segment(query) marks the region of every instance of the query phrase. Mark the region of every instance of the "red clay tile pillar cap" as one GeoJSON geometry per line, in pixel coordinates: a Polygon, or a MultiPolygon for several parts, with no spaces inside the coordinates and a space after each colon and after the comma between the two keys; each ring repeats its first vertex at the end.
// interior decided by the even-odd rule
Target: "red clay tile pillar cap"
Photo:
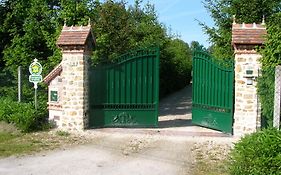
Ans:
{"type": "Polygon", "coordinates": [[[254,24],[249,24],[241,23],[243,24],[238,24],[234,21],[232,25],[232,44],[233,46],[238,45],[260,45],[264,44],[266,38],[266,34],[267,34],[265,25],[263,23],[261,24],[252,23],[254,24]]]}
{"type": "Polygon", "coordinates": [[[70,27],[66,25],[66,19],[63,28],[57,42],[58,47],[65,49],[70,46],[82,46],[82,47],[87,45],[93,47],[94,47],[95,43],[95,39],[92,30],[91,24],[90,18],[87,26],[70,26],[70,27]]]}

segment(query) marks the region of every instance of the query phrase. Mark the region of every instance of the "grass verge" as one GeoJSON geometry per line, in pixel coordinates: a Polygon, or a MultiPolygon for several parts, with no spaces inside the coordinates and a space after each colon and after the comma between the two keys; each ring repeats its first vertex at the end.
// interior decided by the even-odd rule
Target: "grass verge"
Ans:
{"type": "Polygon", "coordinates": [[[75,136],[70,134],[66,132],[60,132],[62,131],[55,132],[53,131],[49,132],[23,133],[18,132],[13,126],[1,123],[0,124],[0,158],[12,156],[18,156],[22,155],[35,153],[40,151],[51,150],[61,147],[64,147],[73,145],[86,143],[87,139],[83,138],[80,136],[75,136]]]}

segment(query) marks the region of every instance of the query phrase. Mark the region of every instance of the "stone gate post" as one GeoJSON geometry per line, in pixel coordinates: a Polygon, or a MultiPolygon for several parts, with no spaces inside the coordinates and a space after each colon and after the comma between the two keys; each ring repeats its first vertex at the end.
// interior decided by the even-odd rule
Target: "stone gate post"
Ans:
{"type": "Polygon", "coordinates": [[[91,26],[90,25],[86,26],[73,26],[69,27],[65,26],[63,28],[60,36],[58,39],[57,44],[62,50],[62,60],[61,64],[62,68],[61,76],[62,82],[61,105],[62,114],[61,115],[59,129],[70,131],[80,131],[86,128],[88,124],[89,110],[88,90],[89,78],[88,79],[89,60],[91,56],[94,44],[94,37],[92,33],[91,26]]]}
{"type": "Polygon", "coordinates": [[[234,136],[242,136],[246,134],[254,132],[261,127],[261,113],[259,100],[258,100],[256,84],[257,84],[256,79],[259,75],[259,71],[261,66],[259,60],[262,56],[256,51],[256,47],[263,45],[265,40],[266,30],[264,24],[236,24],[234,20],[232,28],[232,44],[235,50],[235,102],[234,121],[233,132],[234,136]]]}

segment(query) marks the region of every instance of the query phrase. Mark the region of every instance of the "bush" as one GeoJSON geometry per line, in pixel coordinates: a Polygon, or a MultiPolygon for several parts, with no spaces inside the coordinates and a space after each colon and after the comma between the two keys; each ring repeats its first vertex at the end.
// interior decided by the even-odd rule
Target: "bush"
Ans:
{"type": "Polygon", "coordinates": [[[192,54],[191,49],[190,49],[188,44],[183,41],[179,39],[174,39],[170,41],[161,49],[160,60],[160,98],[177,91],[185,87],[189,84],[191,80],[192,58],[192,54]]]}
{"type": "Polygon", "coordinates": [[[47,115],[47,109],[45,105],[39,104],[39,109],[37,110],[34,109],[34,104],[30,103],[19,103],[12,100],[8,98],[0,98],[0,121],[4,121],[8,123],[12,123],[22,131],[24,132],[28,132],[38,130],[42,128],[46,123],[47,115]]]}
{"type": "Polygon", "coordinates": [[[257,86],[258,88],[259,99],[262,105],[262,126],[265,127],[269,127],[273,126],[273,121],[274,105],[274,101],[275,81],[275,66],[273,66],[269,68],[265,69],[264,67],[262,71],[262,76],[259,77],[257,86]]]}
{"type": "Polygon", "coordinates": [[[246,136],[239,141],[231,152],[230,155],[230,174],[233,175],[274,175],[281,174],[281,132],[273,128],[269,128],[246,136]]]}
{"type": "Polygon", "coordinates": [[[261,104],[262,110],[262,115],[264,118],[266,122],[267,120],[266,126],[272,126],[274,106],[274,100],[275,72],[275,68],[277,65],[281,65],[281,29],[281,24],[280,22],[281,14],[280,12],[271,16],[268,22],[267,23],[267,41],[266,39],[265,47],[261,49],[262,59],[261,57],[260,61],[262,64],[262,70],[261,77],[259,77],[258,82],[258,92],[261,104]]]}

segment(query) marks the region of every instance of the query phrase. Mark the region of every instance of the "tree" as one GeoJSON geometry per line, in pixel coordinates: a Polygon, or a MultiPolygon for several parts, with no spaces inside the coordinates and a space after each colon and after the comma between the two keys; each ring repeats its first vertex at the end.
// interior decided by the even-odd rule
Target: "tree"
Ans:
{"type": "Polygon", "coordinates": [[[192,41],[190,44],[190,48],[193,52],[194,51],[198,49],[202,50],[206,50],[203,45],[202,45],[197,41],[192,41]]]}
{"type": "Polygon", "coordinates": [[[205,24],[201,22],[200,23],[202,26],[204,31],[209,35],[209,39],[213,45],[212,50],[213,50],[213,54],[216,58],[223,59],[228,59],[233,58],[233,49],[231,45],[231,33],[233,18],[234,14],[238,23],[243,23],[241,22],[250,23],[260,23],[264,15],[269,19],[272,15],[280,10],[280,0],[254,0],[250,1],[246,0],[204,0],[204,6],[209,12],[215,23],[215,27],[209,27],[205,24]]]}
{"type": "Polygon", "coordinates": [[[130,38],[132,31],[132,27],[130,23],[130,17],[125,7],[125,3],[123,2],[106,1],[106,2],[97,6],[98,15],[95,20],[94,29],[94,34],[96,38],[96,50],[94,54],[94,58],[95,62],[102,60],[107,61],[114,59],[117,55],[121,53],[125,53],[130,47],[130,38]]]}
{"type": "Polygon", "coordinates": [[[268,32],[267,39],[264,49],[261,50],[262,55],[262,59],[260,60],[262,64],[262,75],[258,80],[258,91],[260,99],[262,106],[262,112],[263,116],[267,123],[264,124],[271,126],[272,125],[274,106],[275,74],[275,70],[276,66],[281,64],[281,26],[280,22],[281,14],[280,12],[273,15],[270,20],[267,24],[267,34],[268,32]]]}
{"type": "Polygon", "coordinates": [[[31,98],[33,95],[30,87],[31,85],[28,81],[28,66],[35,58],[39,59],[42,64],[45,65],[44,70],[46,71],[49,66],[48,62],[48,58],[54,55],[54,49],[56,49],[54,39],[54,34],[56,30],[56,26],[51,15],[51,10],[48,3],[44,0],[30,0],[26,1],[20,0],[8,0],[1,4],[5,11],[0,28],[2,34],[1,38],[4,45],[3,50],[1,50],[2,55],[1,57],[4,63],[4,69],[1,74],[4,76],[1,78],[2,82],[6,82],[2,92],[11,97],[15,97],[16,87],[16,74],[18,66],[22,66],[24,78],[23,79],[23,91],[25,95],[31,98]]]}
{"type": "Polygon", "coordinates": [[[132,41],[132,46],[136,48],[141,47],[146,47],[157,46],[161,48],[166,42],[172,38],[168,35],[166,27],[158,21],[158,17],[157,17],[154,5],[147,3],[142,9],[140,6],[140,1],[136,0],[135,3],[134,7],[129,7],[129,10],[131,18],[132,26],[136,26],[133,29],[132,38],[131,43],[132,41]]]}

